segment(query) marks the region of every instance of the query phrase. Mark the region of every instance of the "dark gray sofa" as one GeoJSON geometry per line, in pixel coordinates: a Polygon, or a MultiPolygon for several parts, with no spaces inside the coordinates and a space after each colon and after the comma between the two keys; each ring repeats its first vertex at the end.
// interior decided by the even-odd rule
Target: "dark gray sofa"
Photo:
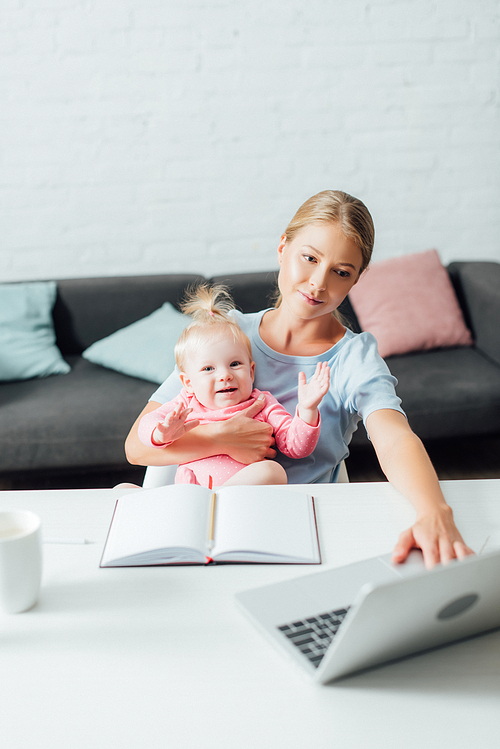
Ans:
{"type": "MultiPolygon", "coordinates": [[[[57,282],[58,293],[53,315],[58,347],[71,366],[70,374],[0,384],[0,475],[40,471],[91,471],[102,469],[124,470],[128,467],[123,446],[129,428],[155,388],[156,384],[117,373],[86,361],[80,355],[90,344],[148,315],[167,301],[177,306],[187,285],[202,279],[194,274],[135,277],[64,280],[57,282]]],[[[456,262],[447,267],[467,322],[474,335],[475,345],[471,348],[444,349],[390,357],[387,363],[399,381],[398,390],[412,427],[423,440],[457,436],[500,435],[500,264],[489,262],[456,262]]],[[[269,272],[214,277],[211,281],[228,283],[238,307],[248,313],[268,306],[276,275],[269,272]]],[[[341,310],[354,330],[359,331],[359,325],[347,299],[341,310]]],[[[362,426],[354,436],[352,446],[368,444],[362,426]]]]}

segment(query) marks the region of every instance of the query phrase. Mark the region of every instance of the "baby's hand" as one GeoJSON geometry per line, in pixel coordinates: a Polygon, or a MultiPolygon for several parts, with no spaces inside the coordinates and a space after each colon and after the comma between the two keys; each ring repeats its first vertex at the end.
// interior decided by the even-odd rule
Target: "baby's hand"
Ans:
{"type": "Polygon", "coordinates": [[[318,414],[317,407],[328,390],[330,382],[330,368],[326,362],[317,363],[316,369],[308,384],[304,372],[300,372],[298,378],[298,412],[301,419],[312,426],[318,425],[318,414]]]}
{"type": "Polygon", "coordinates": [[[165,445],[178,439],[195,427],[199,425],[199,420],[193,420],[186,424],[186,418],[193,409],[191,408],[182,409],[182,407],[178,406],[166,416],[165,420],[156,426],[152,436],[153,442],[159,445],[165,445]]]}

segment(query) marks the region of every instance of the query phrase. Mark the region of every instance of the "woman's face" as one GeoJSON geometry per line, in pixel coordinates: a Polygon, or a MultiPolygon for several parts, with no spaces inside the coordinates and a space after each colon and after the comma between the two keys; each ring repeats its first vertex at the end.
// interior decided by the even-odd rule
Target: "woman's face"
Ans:
{"type": "Polygon", "coordinates": [[[278,283],[282,296],[282,304],[301,319],[314,319],[331,313],[339,306],[359,277],[362,264],[361,252],[353,240],[343,234],[338,223],[325,223],[311,224],[300,230],[291,242],[283,238],[278,249],[278,259],[280,266],[278,283]]]}

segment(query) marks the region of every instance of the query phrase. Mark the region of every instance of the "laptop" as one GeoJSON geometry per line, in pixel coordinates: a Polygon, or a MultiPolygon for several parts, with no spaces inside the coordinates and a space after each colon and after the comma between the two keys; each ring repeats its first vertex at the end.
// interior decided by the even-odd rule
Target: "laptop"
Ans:
{"type": "Polygon", "coordinates": [[[392,565],[390,554],[242,592],[235,597],[246,615],[290,658],[307,672],[314,682],[324,683],[413,654],[460,639],[500,627],[500,550],[495,551],[438,566],[429,571],[425,569],[420,551],[414,550],[405,564],[392,565]]]}

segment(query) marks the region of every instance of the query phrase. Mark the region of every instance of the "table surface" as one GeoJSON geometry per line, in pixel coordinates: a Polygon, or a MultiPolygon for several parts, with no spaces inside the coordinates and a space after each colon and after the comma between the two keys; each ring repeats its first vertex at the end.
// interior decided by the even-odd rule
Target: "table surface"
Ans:
{"type": "MultiPolygon", "coordinates": [[[[46,537],[87,537],[87,545],[44,544],[43,587],[39,603],[29,613],[0,616],[1,710],[0,732],[2,749],[116,748],[219,749],[333,747],[343,742],[350,749],[445,747],[495,749],[500,745],[500,630],[326,686],[315,685],[254,629],[235,605],[234,592],[391,551],[399,532],[412,523],[414,511],[389,483],[314,485],[323,567],[267,565],[100,569],[99,563],[115,502],[123,489],[0,492],[0,509],[30,509],[40,514],[46,537]]],[[[488,548],[500,548],[500,480],[442,482],[443,490],[466,541],[478,552],[488,535],[488,548]]]]}

